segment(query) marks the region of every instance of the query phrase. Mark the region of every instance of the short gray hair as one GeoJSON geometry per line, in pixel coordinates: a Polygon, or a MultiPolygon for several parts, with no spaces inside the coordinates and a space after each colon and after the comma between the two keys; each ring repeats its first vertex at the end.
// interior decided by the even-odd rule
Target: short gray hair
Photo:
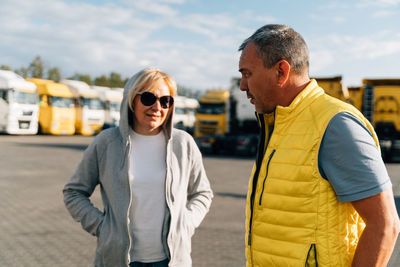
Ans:
{"type": "Polygon", "coordinates": [[[250,43],[255,44],[258,56],[262,59],[266,68],[272,68],[278,61],[283,59],[289,62],[292,69],[298,74],[308,74],[309,62],[309,57],[307,45],[301,35],[286,25],[273,24],[269,24],[260,28],[240,45],[239,51],[241,51],[250,43]]]}

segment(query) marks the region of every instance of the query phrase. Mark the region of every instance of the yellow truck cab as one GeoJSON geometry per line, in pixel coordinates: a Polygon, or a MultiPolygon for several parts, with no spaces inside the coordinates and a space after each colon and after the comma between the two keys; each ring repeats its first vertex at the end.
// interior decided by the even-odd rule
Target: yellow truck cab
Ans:
{"type": "Polygon", "coordinates": [[[30,82],[26,81],[22,77],[11,71],[0,70],[0,132],[11,134],[36,134],[38,130],[38,117],[39,109],[37,89],[36,85],[30,82]]]}
{"type": "Polygon", "coordinates": [[[343,101],[348,102],[349,100],[349,95],[348,88],[343,85],[342,82],[342,76],[336,76],[332,77],[317,77],[315,78],[319,86],[323,88],[326,93],[331,96],[339,99],[343,101]]]}
{"type": "Polygon", "coordinates": [[[87,136],[95,135],[101,131],[104,123],[104,108],[99,96],[99,93],[95,90],[90,88],[89,85],[82,81],[72,80],[63,80],[60,82],[68,86],[74,97],[76,113],[76,118],[75,123],[76,133],[87,136]]]}
{"type": "Polygon", "coordinates": [[[255,113],[254,105],[246,98],[246,94],[239,89],[240,83],[240,78],[232,78],[229,90],[210,90],[200,98],[200,106],[197,111],[196,117],[195,134],[195,140],[202,151],[221,154],[230,154],[255,156],[257,149],[259,128],[255,113]]]}
{"type": "Polygon", "coordinates": [[[359,86],[351,86],[353,87],[348,87],[349,97],[348,102],[354,106],[360,111],[362,111],[363,95],[363,91],[364,93],[363,87],[359,86]]]}
{"type": "Polygon", "coordinates": [[[227,130],[227,113],[229,101],[229,90],[209,90],[206,94],[201,97],[199,103],[199,107],[197,110],[195,128],[195,137],[202,137],[205,135],[224,135],[227,130]]]}
{"type": "Polygon", "coordinates": [[[73,135],[75,131],[74,123],[75,119],[75,113],[74,104],[71,92],[65,85],[48,80],[33,78],[25,79],[31,82],[37,86],[39,97],[39,131],[40,133],[56,135],[73,135]]]}
{"type": "Polygon", "coordinates": [[[400,140],[400,79],[363,79],[363,91],[364,89],[362,111],[366,118],[370,120],[373,125],[380,140],[382,152],[382,155],[385,159],[390,160],[392,152],[395,147],[396,141],[400,140]]]}

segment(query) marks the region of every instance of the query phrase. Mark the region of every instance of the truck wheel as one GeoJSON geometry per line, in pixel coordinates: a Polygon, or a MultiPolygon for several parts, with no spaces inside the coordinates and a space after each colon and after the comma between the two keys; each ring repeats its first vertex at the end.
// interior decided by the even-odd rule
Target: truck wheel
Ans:
{"type": "Polygon", "coordinates": [[[384,149],[383,151],[382,149],[382,153],[381,151],[383,161],[387,163],[391,162],[392,158],[392,150],[390,149],[384,149]]]}
{"type": "Polygon", "coordinates": [[[43,134],[42,128],[39,122],[38,125],[38,133],[36,133],[40,135],[43,134]]]}
{"type": "Polygon", "coordinates": [[[257,145],[255,142],[251,147],[249,153],[250,156],[255,156],[257,152],[257,145]]]}

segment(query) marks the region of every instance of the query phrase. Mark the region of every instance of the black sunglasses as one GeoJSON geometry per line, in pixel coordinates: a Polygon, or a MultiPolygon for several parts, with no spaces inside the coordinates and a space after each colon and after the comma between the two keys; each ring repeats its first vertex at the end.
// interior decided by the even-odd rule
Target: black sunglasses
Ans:
{"type": "Polygon", "coordinates": [[[143,105],[148,106],[152,106],[158,99],[160,103],[160,104],[163,109],[166,109],[172,106],[174,102],[174,100],[172,96],[163,96],[159,98],[152,93],[150,92],[145,92],[137,94],[140,95],[140,100],[143,105]]]}

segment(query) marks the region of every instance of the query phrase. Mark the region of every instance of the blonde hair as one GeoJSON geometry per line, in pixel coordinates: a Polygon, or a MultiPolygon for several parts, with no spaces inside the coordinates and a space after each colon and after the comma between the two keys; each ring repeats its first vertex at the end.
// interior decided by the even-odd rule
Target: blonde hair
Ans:
{"type": "Polygon", "coordinates": [[[175,80],[169,75],[156,68],[146,68],[138,73],[133,77],[135,77],[133,81],[128,81],[128,82],[133,82],[129,89],[129,93],[128,102],[129,107],[133,112],[133,101],[136,95],[139,93],[147,91],[150,89],[152,84],[160,80],[163,80],[169,88],[170,94],[171,96],[175,96],[177,90],[177,86],[175,80]]]}

